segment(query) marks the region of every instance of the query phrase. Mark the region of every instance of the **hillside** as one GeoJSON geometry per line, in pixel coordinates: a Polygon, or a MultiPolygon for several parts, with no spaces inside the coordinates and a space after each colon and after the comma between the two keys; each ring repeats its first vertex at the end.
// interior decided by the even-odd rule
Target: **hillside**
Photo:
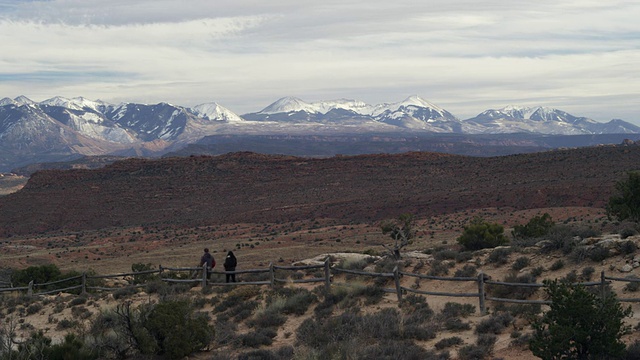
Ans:
{"type": "Polygon", "coordinates": [[[425,217],[470,209],[510,207],[516,209],[560,207],[604,207],[616,183],[630,170],[637,170],[640,163],[640,147],[607,146],[554,151],[498,157],[480,158],[432,153],[408,153],[388,155],[339,156],[323,159],[315,159],[245,153],[153,160],[131,159],[117,162],[100,169],[48,170],[36,172],[21,191],[0,198],[0,237],[62,231],[72,231],[132,226],[184,227],[242,223],[278,223],[315,219],[333,219],[343,223],[374,223],[406,212],[425,217]]]}

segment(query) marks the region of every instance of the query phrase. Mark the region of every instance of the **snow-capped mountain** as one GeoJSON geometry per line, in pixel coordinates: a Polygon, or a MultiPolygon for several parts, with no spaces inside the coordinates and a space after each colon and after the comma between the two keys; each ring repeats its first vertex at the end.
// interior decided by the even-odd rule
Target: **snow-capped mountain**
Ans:
{"type": "MultiPolygon", "coordinates": [[[[21,162],[46,155],[48,159],[79,154],[146,153],[153,151],[160,154],[167,149],[194,143],[206,136],[221,134],[282,134],[403,133],[499,134],[504,133],[559,134],[566,135],[587,134],[640,133],[640,128],[622,120],[613,120],[607,123],[600,123],[588,118],[575,116],[553,108],[508,106],[497,110],[488,110],[471,119],[461,120],[448,111],[415,95],[399,102],[370,105],[359,100],[342,99],[309,103],[294,97],[283,97],[258,112],[240,116],[215,102],[201,104],[190,108],[166,103],[148,104],[124,103],[117,105],[77,97],[72,99],[57,96],[38,103],[24,96],[0,99],[0,153],[8,159],[17,154],[22,154],[21,162]]],[[[0,168],[7,168],[12,161],[0,158],[0,168]]]]}
{"type": "Polygon", "coordinates": [[[545,107],[531,107],[507,106],[501,109],[485,111],[473,118],[465,120],[465,125],[468,133],[537,133],[559,135],[600,134],[607,133],[640,133],[640,127],[624,122],[611,122],[603,124],[585,117],[578,117],[557,109],[545,107]]]}
{"type": "Polygon", "coordinates": [[[344,99],[311,103],[307,103],[300,99],[293,97],[286,97],[279,99],[259,112],[242,115],[246,119],[256,121],[263,121],[301,123],[309,122],[314,123],[330,123],[343,122],[347,120],[352,124],[359,122],[370,125],[377,124],[383,130],[387,124],[394,130],[408,129],[435,132],[460,132],[462,128],[461,123],[453,114],[415,95],[400,102],[375,105],[369,105],[360,101],[344,99]]]}
{"type": "Polygon", "coordinates": [[[216,121],[222,121],[232,123],[242,123],[244,120],[239,116],[228,109],[214,102],[212,103],[206,103],[198,105],[192,108],[194,114],[199,116],[207,120],[216,121]]]}

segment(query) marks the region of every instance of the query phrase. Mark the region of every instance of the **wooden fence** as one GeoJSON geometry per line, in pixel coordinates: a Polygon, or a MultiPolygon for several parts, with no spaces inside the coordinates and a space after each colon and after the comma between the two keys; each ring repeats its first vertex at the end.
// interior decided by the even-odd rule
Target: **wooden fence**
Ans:
{"type": "MultiPolygon", "coordinates": [[[[211,270],[209,274],[253,274],[268,273],[268,280],[259,281],[223,282],[217,282],[209,280],[206,267],[189,267],[175,268],[159,266],[160,269],[108,275],[89,275],[85,273],[81,275],[47,283],[35,284],[32,280],[26,287],[10,287],[0,288],[0,294],[4,292],[26,292],[28,296],[43,295],[76,290],[83,294],[93,291],[114,291],[123,287],[102,287],[89,285],[92,279],[124,278],[145,275],[159,274],[161,280],[168,283],[198,283],[203,287],[214,286],[267,285],[273,287],[280,283],[324,283],[326,292],[330,290],[334,273],[339,273],[370,277],[377,277],[393,279],[394,288],[382,288],[383,291],[397,294],[398,303],[402,301],[403,294],[412,293],[429,296],[460,297],[477,298],[481,315],[486,313],[486,301],[527,304],[540,304],[547,305],[552,302],[545,300],[525,300],[493,297],[488,295],[485,289],[485,285],[499,285],[497,286],[540,288],[546,285],[538,283],[512,283],[493,281],[484,273],[480,273],[475,277],[442,277],[411,273],[400,271],[395,267],[391,273],[379,273],[331,267],[328,258],[322,265],[296,266],[277,266],[271,263],[267,269],[256,269],[240,270],[231,272],[211,270]],[[402,286],[400,279],[404,276],[436,281],[473,282],[477,283],[477,292],[462,293],[458,292],[440,292],[415,289],[402,286]],[[302,279],[280,278],[276,277],[276,270],[294,271],[309,270],[322,269],[323,276],[309,279],[302,279]],[[164,276],[170,272],[176,273],[187,272],[193,276],[187,278],[176,278],[164,276]],[[36,291],[40,288],[50,288],[46,290],[36,291]],[[66,287],[64,284],[74,283],[66,287]],[[52,289],[53,285],[60,286],[52,289]]],[[[640,281],[639,279],[606,276],[603,270],[599,281],[578,283],[585,286],[599,286],[601,295],[606,295],[608,285],[615,281],[631,283],[640,281]]],[[[640,302],[640,298],[617,298],[621,302],[640,302]]],[[[147,286],[146,282],[138,284],[129,284],[124,287],[130,288],[147,286]]]]}

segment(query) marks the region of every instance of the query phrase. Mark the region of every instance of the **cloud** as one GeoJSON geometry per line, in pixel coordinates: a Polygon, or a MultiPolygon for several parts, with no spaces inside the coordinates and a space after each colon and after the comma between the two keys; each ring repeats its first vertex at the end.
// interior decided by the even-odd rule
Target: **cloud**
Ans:
{"type": "Polygon", "coordinates": [[[416,93],[465,119],[488,108],[514,104],[555,106],[579,116],[589,116],[602,121],[615,117],[640,123],[640,105],[628,104],[632,94],[639,93],[640,32],[636,24],[640,5],[633,1],[483,1],[460,0],[419,2],[404,0],[391,2],[379,0],[329,1],[196,0],[110,1],[107,8],[101,0],[0,1],[0,39],[3,55],[0,59],[0,96],[26,95],[40,100],[57,95],[146,102],[167,101],[188,106],[213,100],[239,113],[257,111],[282,96],[290,95],[313,101],[347,97],[374,103],[397,101],[416,93]]]}

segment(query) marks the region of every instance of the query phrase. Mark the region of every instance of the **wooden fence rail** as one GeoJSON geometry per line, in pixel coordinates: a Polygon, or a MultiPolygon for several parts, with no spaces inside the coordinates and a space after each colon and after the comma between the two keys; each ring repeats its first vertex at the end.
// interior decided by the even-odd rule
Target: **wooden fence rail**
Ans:
{"type": "MultiPolygon", "coordinates": [[[[481,315],[486,313],[485,301],[526,304],[537,304],[548,305],[551,301],[543,300],[528,300],[505,298],[488,296],[485,290],[485,285],[527,288],[543,288],[545,284],[535,283],[514,283],[494,281],[484,273],[479,273],[477,277],[442,277],[404,272],[395,267],[392,273],[380,273],[332,267],[328,258],[322,265],[294,266],[277,266],[270,263],[268,269],[250,269],[231,271],[208,270],[206,266],[200,267],[164,267],[160,265],[158,270],[148,270],[136,272],[102,275],[82,275],[45,283],[35,284],[32,280],[27,287],[0,287],[0,293],[7,292],[21,292],[26,291],[28,296],[37,295],[43,295],[74,290],[79,290],[83,294],[89,291],[113,291],[123,287],[113,287],[88,286],[88,280],[135,277],[146,275],[158,274],[161,281],[169,283],[201,283],[202,287],[215,286],[268,285],[273,287],[280,283],[300,284],[305,283],[324,283],[326,292],[330,290],[334,273],[338,273],[377,278],[386,278],[394,280],[394,288],[382,288],[384,292],[395,293],[401,303],[403,294],[412,293],[429,296],[462,297],[477,298],[481,315]],[[445,292],[416,289],[401,286],[400,278],[404,276],[435,281],[473,282],[477,284],[478,292],[445,292]],[[231,283],[211,281],[207,275],[212,274],[224,275],[237,274],[262,274],[269,274],[269,280],[232,282],[231,283]],[[276,276],[276,271],[292,271],[309,270],[323,269],[323,276],[305,279],[280,278],[276,276]],[[187,278],[177,278],[165,275],[169,272],[180,273],[187,272],[191,275],[187,278]],[[57,285],[77,280],[80,283],[62,288],[51,289],[52,285],[57,285]],[[48,287],[48,289],[37,292],[33,289],[48,287]]],[[[602,296],[606,296],[607,286],[615,281],[631,283],[640,282],[640,278],[624,278],[608,276],[602,271],[599,281],[575,283],[585,286],[599,286],[602,296]]],[[[131,283],[123,286],[130,288],[145,287],[146,283],[131,283]]],[[[640,302],[640,298],[619,298],[619,302],[640,302]]]]}

